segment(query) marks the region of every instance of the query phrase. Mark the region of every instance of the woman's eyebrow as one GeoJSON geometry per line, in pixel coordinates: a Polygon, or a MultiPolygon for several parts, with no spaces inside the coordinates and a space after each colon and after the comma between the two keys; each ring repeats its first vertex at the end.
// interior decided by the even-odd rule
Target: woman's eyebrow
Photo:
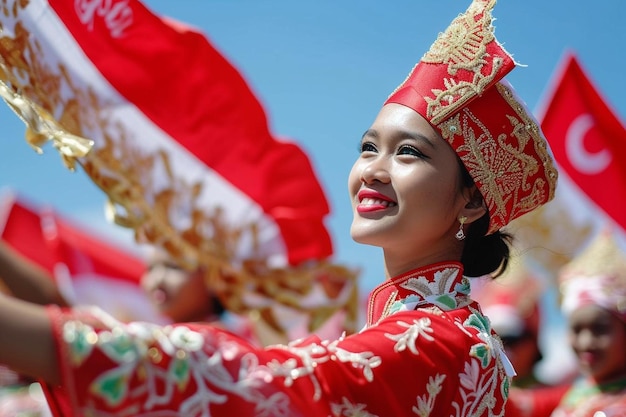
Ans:
{"type": "Polygon", "coordinates": [[[370,137],[378,138],[379,137],[378,132],[372,129],[367,129],[363,134],[361,138],[362,139],[369,136],[370,137]]]}
{"type": "Polygon", "coordinates": [[[401,137],[406,138],[410,138],[419,142],[423,142],[424,143],[433,149],[437,148],[436,147],[432,140],[428,137],[427,136],[417,132],[407,131],[401,131],[397,133],[401,137]]]}
{"type": "MultiPolygon", "coordinates": [[[[403,130],[399,130],[392,135],[395,140],[400,140],[408,138],[419,142],[423,142],[433,149],[437,148],[436,147],[432,140],[428,137],[420,133],[411,131],[403,130]]],[[[379,138],[379,133],[373,129],[369,129],[362,135],[362,139],[368,137],[379,138]]]]}

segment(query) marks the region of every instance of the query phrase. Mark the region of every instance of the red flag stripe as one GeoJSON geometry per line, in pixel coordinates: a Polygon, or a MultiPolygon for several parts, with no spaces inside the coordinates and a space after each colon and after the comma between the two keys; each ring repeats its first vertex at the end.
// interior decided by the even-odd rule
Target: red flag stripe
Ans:
{"type": "Polygon", "coordinates": [[[92,4],[80,9],[71,2],[52,0],[50,3],[85,53],[114,88],[158,126],[195,156],[248,196],[278,223],[292,262],[331,255],[330,240],[321,221],[328,212],[328,205],[308,159],[298,146],[277,141],[270,135],[264,110],[238,71],[209,43],[204,35],[183,24],[158,18],[139,2],[113,1],[104,14],[92,4]],[[321,243],[319,248],[311,248],[311,241],[321,243]]]}
{"type": "Polygon", "coordinates": [[[118,247],[104,238],[88,232],[82,227],[71,223],[57,214],[50,207],[38,208],[14,196],[3,198],[4,212],[3,217],[0,221],[0,237],[8,243],[20,253],[53,274],[56,266],[59,262],[65,263],[72,275],[87,273],[125,281],[137,285],[146,265],[139,257],[132,254],[125,248],[118,247]]]}
{"type": "MultiPolygon", "coordinates": [[[[265,255],[279,263],[287,259],[292,263],[327,257],[332,251],[330,237],[324,225],[324,218],[329,209],[323,192],[307,157],[297,145],[276,141],[269,131],[262,107],[241,76],[201,34],[180,24],[165,21],[152,14],[140,2],[114,1],[105,3],[89,2],[50,1],[51,8],[42,0],[28,4],[30,23],[23,15],[21,19],[43,44],[40,52],[48,62],[58,62],[69,72],[72,88],[93,90],[106,105],[110,119],[140,136],[142,149],[163,149],[172,159],[172,170],[192,184],[201,178],[205,186],[198,200],[208,207],[226,203],[225,220],[233,225],[260,223],[261,246],[265,255]]],[[[238,249],[242,256],[251,250],[248,242],[238,249]]],[[[103,133],[94,130],[91,137],[98,143],[103,133]]],[[[64,107],[60,105],[55,109],[59,114],[64,107]]]]}

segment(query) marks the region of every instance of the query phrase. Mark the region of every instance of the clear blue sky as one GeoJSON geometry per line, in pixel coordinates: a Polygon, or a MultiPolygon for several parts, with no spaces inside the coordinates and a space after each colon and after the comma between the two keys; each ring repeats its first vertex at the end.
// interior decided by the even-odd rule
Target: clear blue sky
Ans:
{"type": "MultiPolygon", "coordinates": [[[[380,249],[356,245],[349,237],[351,211],[347,195],[347,174],[357,154],[357,143],[375,116],[385,98],[406,76],[411,68],[453,18],[467,7],[469,0],[395,0],[386,2],[369,0],[298,0],[146,0],[145,4],[156,12],[198,26],[243,73],[266,108],[273,131],[298,141],[308,152],[326,190],[332,209],[328,222],[334,240],[337,261],[361,268],[363,290],[370,289],[383,279],[380,249]]],[[[623,29],[626,4],[624,0],[598,0],[594,2],[551,0],[501,0],[494,11],[497,37],[524,67],[517,68],[508,78],[531,108],[537,108],[554,69],[566,48],[574,51],[609,103],[622,118],[626,117],[626,86],[624,73],[626,64],[626,33],[623,29]]],[[[104,225],[103,207],[104,197],[86,178],[82,172],[71,173],[62,166],[56,151],[48,146],[44,155],[36,155],[23,140],[24,126],[4,104],[0,109],[0,187],[11,187],[36,204],[50,204],[67,217],[92,227],[118,233],[117,227],[104,225]]]]}

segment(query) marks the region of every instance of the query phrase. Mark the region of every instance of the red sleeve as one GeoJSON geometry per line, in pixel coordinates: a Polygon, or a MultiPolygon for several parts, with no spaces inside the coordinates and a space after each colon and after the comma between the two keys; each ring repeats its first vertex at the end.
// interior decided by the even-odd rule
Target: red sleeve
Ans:
{"type": "Polygon", "coordinates": [[[64,385],[71,397],[74,416],[103,413],[143,416],[165,413],[169,415],[200,415],[203,410],[213,417],[260,415],[298,416],[367,415],[448,415],[454,410],[483,410],[478,416],[488,415],[482,404],[487,403],[496,408],[502,406],[506,388],[502,369],[491,346],[474,327],[446,316],[417,311],[396,313],[361,333],[337,340],[325,341],[312,337],[293,344],[272,346],[261,349],[230,333],[207,324],[179,324],[165,327],[144,323],[120,323],[100,310],[56,310],[62,314],[52,314],[64,385]]]}
{"type": "Polygon", "coordinates": [[[558,405],[569,388],[569,385],[563,384],[564,385],[542,387],[525,389],[519,388],[515,388],[511,389],[509,398],[506,405],[506,417],[549,417],[558,405]]]}
{"type": "Polygon", "coordinates": [[[47,404],[53,417],[71,417],[74,415],[68,394],[62,386],[53,386],[42,381],[39,381],[46,399],[47,404]]]}

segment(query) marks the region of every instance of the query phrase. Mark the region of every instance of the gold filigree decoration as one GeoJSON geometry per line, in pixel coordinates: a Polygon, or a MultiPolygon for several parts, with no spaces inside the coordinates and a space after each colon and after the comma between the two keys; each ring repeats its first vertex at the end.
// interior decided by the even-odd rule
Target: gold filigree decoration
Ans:
{"type": "Polygon", "coordinates": [[[454,19],[445,31],[440,34],[405,80],[391,95],[404,86],[421,64],[445,65],[448,77],[443,76],[443,88],[435,88],[431,89],[432,96],[423,96],[427,104],[426,115],[433,125],[437,125],[461,108],[470,100],[483,92],[494,80],[503,65],[504,58],[496,56],[490,57],[487,51],[487,45],[496,40],[493,32],[491,11],[495,5],[495,0],[474,1],[466,12],[454,19]],[[457,76],[459,70],[466,71],[470,74],[471,80],[464,80],[457,76]],[[483,74],[484,66],[489,67],[489,73],[483,74]]]}
{"type": "Polygon", "coordinates": [[[558,196],[554,201],[512,221],[507,228],[515,235],[518,249],[522,254],[534,264],[539,266],[543,269],[543,273],[552,279],[556,280],[556,273],[562,266],[571,261],[593,234],[594,225],[589,222],[576,221],[572,217],[571,208],[558,201],[558,196]]]}
{"type": "Polygon", "coordinates": [[[491,224],[501,227],[509,223],[509,219],[514,219],[538,206],[542,202],[551,200],[554,195],[557,172],[549,155],[546,143],[535,121],[514,99],[510,91],[503,84],[496,84],[495,88],[510,105],[511,113],[506,116],[511,130],[494,135],[486,125],[466,107],[438,126],[443,136],[457,151],[473,179],[479,184],[491,217],[491,224]],[[546,171],[545,177],[552,181],[548,189],[550,195],[546,196],[546,184],[544,180],[534,178],[540,168],[546,171]],[[454,143],[456,136],[462,137],[464,142],[455,147],[454,143]],[[526,150],[529,142],[533,145],[533,153],[526,150]],[[537,154],[538,158],[533,157],[532,153],[537,154]]]}
{"type": "Polygon", "coordinates": [[[493,57],[491,71],[486,75],[482,74],[483,67],[489,63],[485,58],[487,54],[487,45],[495,39],[493,32],[491,10],[495,5],[495,0],[489,1],[475,1],[465,13],[458,16],[438,37],[421,59],[423,63],[447,65],[447,71],[451,78],[443,78],[445,89],[435,89],[431,90],[434,97],[424,97],[427,103],[427,115],[431,122],[436,125],[460,108],[470,99],[478,95],[490,84],[498,73],[503,62],[502,58],[493,57]],[[463,70],[473,73],[473,79],[469,81],[460,81],[455,78],[459,70],[463,70]]]}
{"type": "MultiPolygon", "coordinates": [[[[63,129],[48,113],[35,103],[13,92],[9,86],[4,82],[0,80],[0,96],[26,125],[27,129],[25,134],[27,143],[39,154],[43,153],[42,147],[46,142],[50,141],[59,152],[66,167],[72,171],[76,168],[77,159],[86,156],[93,146],[93,141],[72,134],[63,129]]],[[[0,61],[0,75],[5,72],[5,66],[0,61]]]]}
{"type": "Polygon", "coordinates": [[[169,155],[165,151],[148,152],[140,147],[140,140],[111,118],[112,103],[105,103],[91,88],[76,86],[69,71],[62,63],[50,64],[43,59],[44,51],[38,40],[21,24],[20,15],[29,3],[24,0],[2,2],[0,11],[7,18],[0,21],[0,95],[26,124],[26,141],[39,153],[48,141],[59,151],[66,166],[73,170],[78,164],[95,184],[105,192],[108,198],[107,211],[118,225],[134,229],[137,242],[149,243],[164,249],[184,267],[191,269],[200,267],[206,271],[207,285],[216,292],[228,310],[244,314],[253,314],[272,329],[283,336],[288,329],[284,328],[271,305],[273,302],[308,315],[310,330],[314,330],[339,309],[346,312],[345,329],[349,332],[355,331],[358,304],[357,271],[325,261],[316,261],[293,267],[271,268],[261,256],[251,253],[247,259],[235,261],[235,250],[244,238],[253,242],[258,249],[257,224],[253,222],[235,227],[226,223],[220,207],[210,210],[198,200],[205,186],[200,182],[188,183],[172,169],[169,155]],[[328,298],[303,306],[302,298],[313,293],[314,288],[328,298]],[[251,293],[266,300],[263,307],[246,302],[244,295],[251,293]],[[156,171],[166,174],[155,184],[156,171]],[[4,26],[10,23],[15,24],[11,29],[4,26]],[[187,221],[181,225],[180,217],[187,221]]]}
{"type": "Polygon", "coordinates": [[[571,260],[559,271],[561,280],[565,283],[568,279],[584,277],[590,281],[597,279],[607,283],[611,283],[610,287],[606,288],[606,291],[618,291],[622,293],[626,292],[626,254],[622,249],[609,229],[604,229],[594,237],[590,243],[571,260]]]}

